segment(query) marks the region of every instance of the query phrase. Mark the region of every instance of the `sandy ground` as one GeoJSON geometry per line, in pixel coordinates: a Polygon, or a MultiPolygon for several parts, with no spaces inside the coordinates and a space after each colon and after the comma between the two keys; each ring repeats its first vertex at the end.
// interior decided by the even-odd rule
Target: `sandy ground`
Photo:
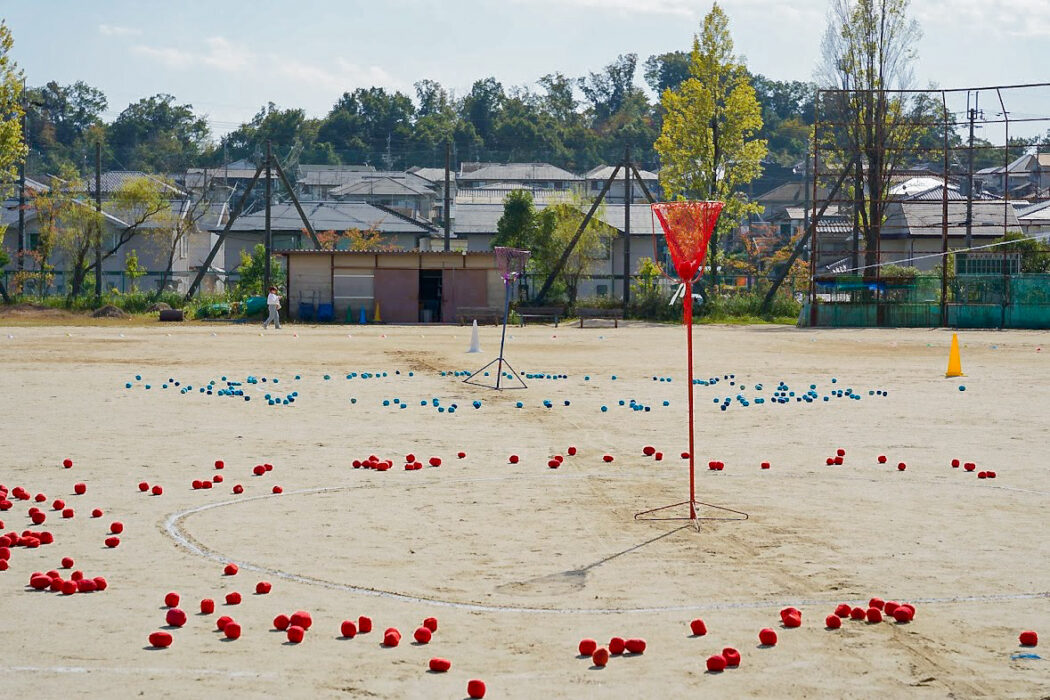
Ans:
{"type": "Polygon", "coordinates": [[[489,697],[813,697],[1050,697],[1050,474],[1048,456],[1050,333],[963,332],[963,379],[945,380],[948,331],[697,327],[696,376],[722,379],[715,386],[697,386],[697,499],[749,513],[749,521],[705,522],[699,534],[678,522],[637,522],[633,513],[688,497],[684,329],[673,326],[511,328],[506,356],[521,373],[544,373],[524,390],[498,393],[440,373],[475,369],[496,355],[498,331],[482,328],[482,355],[468,355],[469,329],[450,327],[294,327],[261,335],[257,327],[231,325],[128,327],[108,324],[95,327],[0,327],[0,394],[5,402],[0,483],[46,494],[47,523],[34,529],[23,500],[1,514],[4,530],[49,529],[56,543],[36,549],[16,548],[0,581],[0,686],[5,697],[148,696],[463,698],[468,678],[485,679],[489,697]],[[910,625],[850,623],[828,632],[822,621],[840,601],[865,606],[871,596],[915,603],[918,613],[910,625]],[[26,588],[30,572],[57,568],[65,555],[89,576],[106,576],[108,591],[67,597],[26,588]],[[645,655],[613,658],[604,670],[575,655],[580,638],[645,637],[645,655]],[[149,650],[146,636],[165,625],[164,594],[178,590],[190,619],[167,651],[149,650]],[[271,628],[275,614],[310,610],[315,624],[299,646],[271,628]],[[211,380],[245,381],[248,375],[269,380],[240,387],[252,400],[198,393],[211,380]],[[740,669],[706,674],[704,660],[727,645],[742,651],[740,669]],[[377,630],[350,640],[338,638],[341,620],[371,615],[377,630]],[[768,401],[781,380],[800,396],[815,385],[815,403],[768,401]],[[412,644],[412,631],[429,615],[439,618],[439,631],[428,646],[412,644]],[[224,642],[213,622],[224,613],[243,625],[242,639],[224,642]],[[395,461],[390,472],[351,468],[351,461],[374,455],[395,461]],[[782,629],[777,611],[791,604],[803,610],[802,628],[782,629]],[[444,459],[440,468],[404,471],[405,454],[444,459]],[[952,457],[998,472],[992,481],[950,467],[952,457]],[[1023,628],[1041,632],[1044,646],[1023,650],[1016,639],[1023,628]],[[126,525],[119,548],[102,546],[113,519],[126,525]],[[394,625],[405,637],[394,650],[381,647],[382,630],[394,625]],[[757,632],[767,626],[781,635],[776,648],[758,648],[757,632]],[[432,655],[453,661],[446,675],[425,672],[432,655]],[[572,445],[579,451],[555,471],[546,462],[572,445]],[[77,510],[72,520],[50,510],[55,497],[77,510]],[[212,490],[192,490],[191,480],[224,477],[212,490]],[[219,602],[214,616],[195,614],[205,596],[219,602]],[[293,404],[269,406],[263,396],[293,393],[293,404]],[[709,634],[692,638],[687,623],[704,618],[709,634]],[[140,494],[139,481],[163,485],[163,496],[140,494]],[[838,447],[847,451],[843,467],[824,464],[838,447]],[[232,589],[245,594],[241,606],[221,604],[232,589]],[[641,455],[646,444],[665,452],[661,462],[641,455]],[[266,597],[252,594],[259,579],[274,583],[266,597]],[[227,560],[242,566],[235,578],[222,575],[227,560]],[[850,388],[861,400],[822,396],[850,388]],[[260,462],[275,466],[261,478],[250,472],[260,462]],[[724,411],[714,399],[744,396],[724,411]],[[708,460],[724,461],[725,471],[708,471],[708,460]],[[73,483],[86,482],[87,494],[73,495],[73,483]],[[631,398],[652,410],[630,410],[631,398]]]}

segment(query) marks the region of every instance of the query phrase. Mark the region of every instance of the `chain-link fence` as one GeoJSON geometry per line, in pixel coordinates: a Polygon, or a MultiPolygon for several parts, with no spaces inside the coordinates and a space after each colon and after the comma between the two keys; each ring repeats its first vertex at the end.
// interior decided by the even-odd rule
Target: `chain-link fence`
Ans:
{"type": "Polygon", "coordinates": [[[884,278],[874,281],[855,276],[842,276],[818,280],[814,304],[803,312],[802,319],[813,319],[816,326],[841,327],[937,327],[943,325],[960,328],[1050,329],[1050,274],[980,275],[956,275],[948,280],[946,297],[941,295],[942,281],[940,275],[919,275],[907,278],[884,278]]]}

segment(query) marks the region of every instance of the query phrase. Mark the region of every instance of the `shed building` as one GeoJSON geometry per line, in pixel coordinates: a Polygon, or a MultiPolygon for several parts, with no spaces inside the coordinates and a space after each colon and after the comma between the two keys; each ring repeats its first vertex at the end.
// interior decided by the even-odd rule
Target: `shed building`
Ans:
{"type": "Polygon", "coordinates": [[[288,283],[287,295],[289,316],[293,319],[299,319],[300,303],[329,303],[333,305],[336,320],[358,320],[362,308],[372,320],[378,307],[382,321],[390,323],[454,322],[463,307],[503,308],[504,287],[492,252],[394,251],[367,251],[289,250],[276,252],[285,257],[288,283]]]}

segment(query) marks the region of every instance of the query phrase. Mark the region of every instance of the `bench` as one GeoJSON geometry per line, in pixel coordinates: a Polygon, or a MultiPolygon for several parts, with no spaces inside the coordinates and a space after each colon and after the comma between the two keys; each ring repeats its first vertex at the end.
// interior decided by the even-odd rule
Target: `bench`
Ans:
{"type": "Polygon", "coordinates": [[[582,307],[575,309],[580,322],[580,328],[583,328],[585,319],[605,319],[614,321],[614,327],[618,328],[618,321],[623,319],[623,309],[589,308],[582,307]]]}
{"type": "Polygon", "coordinates": [[[503,310],[492,307],[459,307],[456,312],[456,317],[461,325],[477,320],[482,323],[486,320],[491,320],[494,325],[501,325],[503,318],[503,310]]]}
{"type": "Polygon", "coordinates": [[[526,319],[534,318],[539,319],[553,319],[554,326],[558,328],[559,319],[564,316],[565,310],[564,306],[520,306],[515,310],[520,320],[519,325],[524,327],[526,319]]]}

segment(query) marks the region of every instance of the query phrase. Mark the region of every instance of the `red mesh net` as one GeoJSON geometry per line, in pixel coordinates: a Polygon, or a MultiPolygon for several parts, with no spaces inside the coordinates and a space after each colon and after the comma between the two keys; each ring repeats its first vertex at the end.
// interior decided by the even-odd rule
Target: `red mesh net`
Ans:
{"type": "Polygon", "coordinates": [[[492,248],[495,254],[496,263],[505,284],[520,277],[524,274],[525,268],[531,252],[527,250],[516,249],[507,247],[497,247],[492,248]]]}
{"type": "Polygon", "coordinates": [[[724,206],[722,201],[681,201],[675,202],[655,203],[651,205],[652,212],[660,222],[677,275],[683,282],[693,280],[703,269],[708,243],[724,206]]]}

